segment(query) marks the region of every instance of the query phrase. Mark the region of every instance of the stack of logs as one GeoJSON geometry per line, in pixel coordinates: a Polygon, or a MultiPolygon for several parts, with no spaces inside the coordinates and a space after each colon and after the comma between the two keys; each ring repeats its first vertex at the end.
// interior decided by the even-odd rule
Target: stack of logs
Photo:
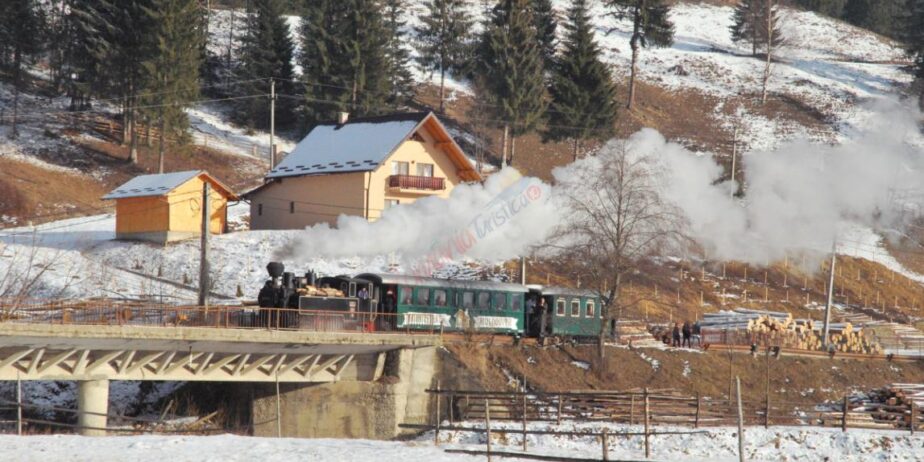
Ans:
{"type": "MultiPolygon", "coordinates": [[[[704,314],[704,318],[700,323],[707,343],[718,335],[727,332],[732,332],[723,336],[729,342],[745,342],[768,346],[778,346],[789,348],[818,351],[823,350],[823,322],[809,320],[793,319],[791,314],[747,309],[734,309],[736,310],[704,314]]],[[[878,344],[865,336],[862,330],[855,330],[850,322],[829,323],[829,343],[836,351],[856,353],[881,354],[882,350],[878,344]]]]}
{"type": "Polygon", "coordinates": [[[909,428],[914,417],[915,429],[921,429],[924,425],[924,420],[921,416],[921,409],[924,405],[924,384],[906,384],[896,383],[880,389],[874,390],[860,397],[851,400],[847,417],[849,425],[877,428],[909,428]],[[912,414],[912,402],[915,409],[912,414]]]}
{"type": "Polygon", "coordinates": [[[617,343],[624,345],[629,345],[637,347],[657,347],[661,346],[661,342],[648,330],[645,322],[641,320],[620,320],[615,323],[615,329],[614,336],[617,343]]]}

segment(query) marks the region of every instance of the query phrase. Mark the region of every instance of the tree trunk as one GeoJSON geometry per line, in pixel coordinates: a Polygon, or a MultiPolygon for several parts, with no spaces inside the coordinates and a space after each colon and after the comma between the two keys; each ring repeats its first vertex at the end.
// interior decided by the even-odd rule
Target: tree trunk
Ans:
{"type": "Polygon", "coordinates": [[[510,141],[510,152],[509,165],[513,165],[514,161],[516,145],[516,136],[511,136],[510,141]]]}
{"type": "Polygon", "coordinates": [[[165,151],[164,140],[164,131],[165,124],[164,124],[163,115],[160,120],[159,129],[159,164],[158,173],[164,173],[164,155],[165,151]]]}
{"type": "Polygon", "coordinates": [[[445,113],[445,108],[444,104],[445,98],[445,73],[444,69],[441,64],[440,75],[439,98],[439,110],[440,114],[445,113]]]}
{"type": "Polygon", "coordinates": [[[14,80],[13,85],[14,95],[12,119],[10,138],[14,138],[18,137],[18,106],[21,82],[22,54],[17,50],[14,54],[14,80]]]}
{"type": "Polygon", "coordinates": [[[578,157],[579,147],[579,139],[574,137],[573,142],[573,161],[577,161],[578,157]]]}
{"type": "Polygon", "coordinates": [[[131,132],[132,132],[130,144],[130,162],[133,164],[138,164],[137,136],[135,134],[135,116],[133,115],[131,119],[131,132]]]}
{"type": "Polygon", "coordinates": [[[634,105],[636,90],[637,60],[638,60],[639,50],[638,37],[634,35],[630,43],[632,51],[631,64],[630,78],[628,100],[627,105],[627,109],[632,110],[634,105]]]}
{"type": "Polygon", "coordinates": [[[507,166],[507,155],[508,145],[509,127],[506,123],[503,128],[502,148],[501,159],[501,166],[502,168],[507,166]]]}
{"type": "Polygon", "coordinates": [[[768,93],[768,85],[771,72],[771,66],[773,50],[773,41],[772,14],[773,2],[769,0],[766,6],[766,21],[765,25],[767,29],[766,36],[766,62],[764,71],[761,103],[766,104],[768,93]]]}

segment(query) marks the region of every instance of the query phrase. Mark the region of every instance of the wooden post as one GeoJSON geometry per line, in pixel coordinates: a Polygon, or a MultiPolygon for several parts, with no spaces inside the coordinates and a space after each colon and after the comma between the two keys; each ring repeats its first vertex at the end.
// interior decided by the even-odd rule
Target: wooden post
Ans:
{"type": "Polygon", "coordinates": [[[18,370],[17,372],[17,430],[17,435],[22,436],[23,421],[22,416],[22,386],[18,370]]]}
{"type": "Polygon", "coordinates": [[[201,209],[202,221],[201,225],[200,248],[200,268],[198,295],[198,306],[208,308],[208,300],[210,288],[209,243],[210,225],[211,219],[210,202],[211,186],[209,182],[205,181],[203,185],[201,209]]]}
{"type": "Polygon", "coordinates": [[[645,451],[645,455],[646,459],[651,457],[650,456],[650,409],[649,392],[647,386],[644,390],[644,433],[645,451]]]}
{"type": "Polygon", "coordinates": [[[487,460],[490,462],[491,460],[491,450],[490,411],[490,407],[489,400],[487,397],[485,400],[485,410],[484,414],[485,418],[486,442],[486,446],[487,460]]]}
{"type": "Polygon", "coordinates": [[[765,420],[764,424],[765,428],[769,428],[770,418],[770,359],[771,351],[768,345],[766,356],[766,384],[765,391],[766,395],[765,400],[765,420]]]}
{"type": "Polygon", "coordinates": [[[697,392],[696,399],[696,410],[694,424],[694,428],[699,428],[700,417],[701,409],[701,397],[699,392],[697,392]]]}
{"type": "Polygon", "coordinates": [[[561,426],[562,415],[563,405],[562,400],[562,396],[560,393],[558,396],[557,421],[557,425],[561,426]]]}
{"type": "Polygon", "coordinates": [[[842,423],[842,431],[845,432],[847,431],[847,425],[848,403],[848,397],[846,394],[843,399],[842,423]]]}
{"type": "Polygon", "coordinates": [[[609,461],[608,454],[608,428],[604,427],[602,435],[602,461],[609,461]]]}
{"type": "Polygon", "coordinates": [[[916,424],[916,406],[913,398],[910,402],[910,434],[914,436],[916,424]]]}
{"type": "Polygon", "coordinates": [[[440,383],[441,382],[437,381],[436,396],[436,402],[434,418],[435,423],[435,427],[434,444],[437,445],[439,444],[440,421],[441,421],[440,415],[441,399],[440,387],[440,383]]]}
{"type": "Polygon", "coordinates": [[[740,378],[736,376],[737,411],[738,415],[738,442],[739,462],[745,462],[744,445],[744,437],[743,433],[744,429],[744,421],[741,397],[740,378]]]}
{"type": "Polygon", "coordinates": [[[634,393],[630,395],[630,410],[629,421],[630,425],[633,425],[635,421],[635,397],[634,393]]]}
{"type": "Polygon", "coordinates": [[[450,426],[454,426],[454,394],[450,394],[449,399],[449,408],[448,410],[450,426]]]}
{"type": "Polygon", "coordinates": [[[281,410],[281,404],[280,387],[278,373],[278,368],[275,374],[276,403],[276,417],[277,435],[278,439],[282,437],[281,410]]]}
{"type": "Polygon", "coordinates": [[[523,439],[522,444],[522,448],[523,452],[527,452],[527,398],[524,386],[524,392],[522,402],[522,435],[523,439]]]}

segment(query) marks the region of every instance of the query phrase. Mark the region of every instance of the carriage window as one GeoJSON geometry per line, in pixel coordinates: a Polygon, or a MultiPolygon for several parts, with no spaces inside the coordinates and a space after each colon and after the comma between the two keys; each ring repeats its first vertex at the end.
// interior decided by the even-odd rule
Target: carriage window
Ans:
{"type": "Polygon", "coordinates": [[[489,309],[491,300],[491,294],[488,292],[478,292],[477,307],[480,309],[489,309]]]}
{"type": "Polygon", "coordinates": [[[588,300],[586,303],[586,316],[590,318],[596,317],[595,316],[595,302],[592,300],[588,300]]]}
{"type": "Polygon", "coordinates": [[[433,301],[434,299],[433,305],[438,306],[447,306],[447,294],[446,290],[438,289],[433,289],[433,301]]]}
{"type": "Polygon", "coordinates": [[[355,297],[356,295],[356,284],[352,282],[350,283],[349,284],[349,297],[355,297]]]}
{"type": "Polygon", "coordinates": [[[474,293],[470,291],[462,292],[462,308],[472,308],[474,305],[474,293]]]}
{"type": "Polygon", "coordinates": [[[427,288],[418,288],[417,291],[416,301],[416,305],[420,305],[424,306],[429,305],[429,294],[430,290],[427,288]]]}
{"type": "Polygon", "coordinates": [[[557,316],[564,316],[566,315],[565,310],[565,300],[559,298],[556,302],[556,312],[557,316]]]}
{"type": "Polygon", "coordinates": [[[495,293],[493,297],[493,308],[497,310],[504,310],[506,307],[506,294],[502,293],[495,293]]]}
{"type": "Polygon", "coordinates": [[[578,299],[573,299],[571,302],[571,316],[574,317],[580,317],[580,300],[578,299]]]}
{"type": "Polygon", "coordinates": [[[511,310],[520,311],[523,305],[523,294],[513,294],[511,297],[511,303],[510,308],[511,310]]]}
{"type": "Polygon", "coordinates": [[[403,305],[412,305],[412,292],[413,294],[412,288],[408,287],[401,287],[400,290],[401,295],[400,298],[400,303],[403,305]]]}

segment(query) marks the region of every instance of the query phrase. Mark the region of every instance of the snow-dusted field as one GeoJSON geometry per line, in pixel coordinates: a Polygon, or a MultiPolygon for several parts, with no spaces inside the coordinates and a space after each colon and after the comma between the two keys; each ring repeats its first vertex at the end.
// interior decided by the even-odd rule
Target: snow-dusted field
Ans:
{"type": "MultiPolygon", "coordinates": [[[[328,462],[365,461],[390,462],[422,461],[439,462],[484,461],[485,457],[445,453],[442,449],[451,448],[484,450],[484,435],[462,435],[443,432],[440,437],[450,439],[437,447],[433,445],[432,434],[408,442],[320,439],[273,439],[226,435],[206,437],[182,436],[135,436],[94,438],[62,435],[54,436],[0,436],[5,461],[46,461],[50,460],[159,462],[165,460],[176,462],[209,461],[309,461],[328,462]]],[[[889,431],[865,431],[853,430],[843,433],[837,429],[780,427],[771,429],[751,428],[745,430],[747,460],[753,461],[919,461],[924,450],[924,437],[889,431]]],[[[737,436],[734,428],[717,428],[705,434],[653,437],[652,460],[714,461],[737,461],[737,436]]],[[[530,452],[536,454],[599,459],[602,445],[593,437],[569,438],[529,436],[530,452]]],[[[642,437],[614,437],[610,438],[610,460],[642,460],[644,455],[642,437]]],[[[491,447],[497,451],[520,451],[520,439],[518,435],[508,435],[506,445],[497,437],[491,447]]],[[[612,427],[613,431],[626,431],[626,427],[612,427]]]]}

